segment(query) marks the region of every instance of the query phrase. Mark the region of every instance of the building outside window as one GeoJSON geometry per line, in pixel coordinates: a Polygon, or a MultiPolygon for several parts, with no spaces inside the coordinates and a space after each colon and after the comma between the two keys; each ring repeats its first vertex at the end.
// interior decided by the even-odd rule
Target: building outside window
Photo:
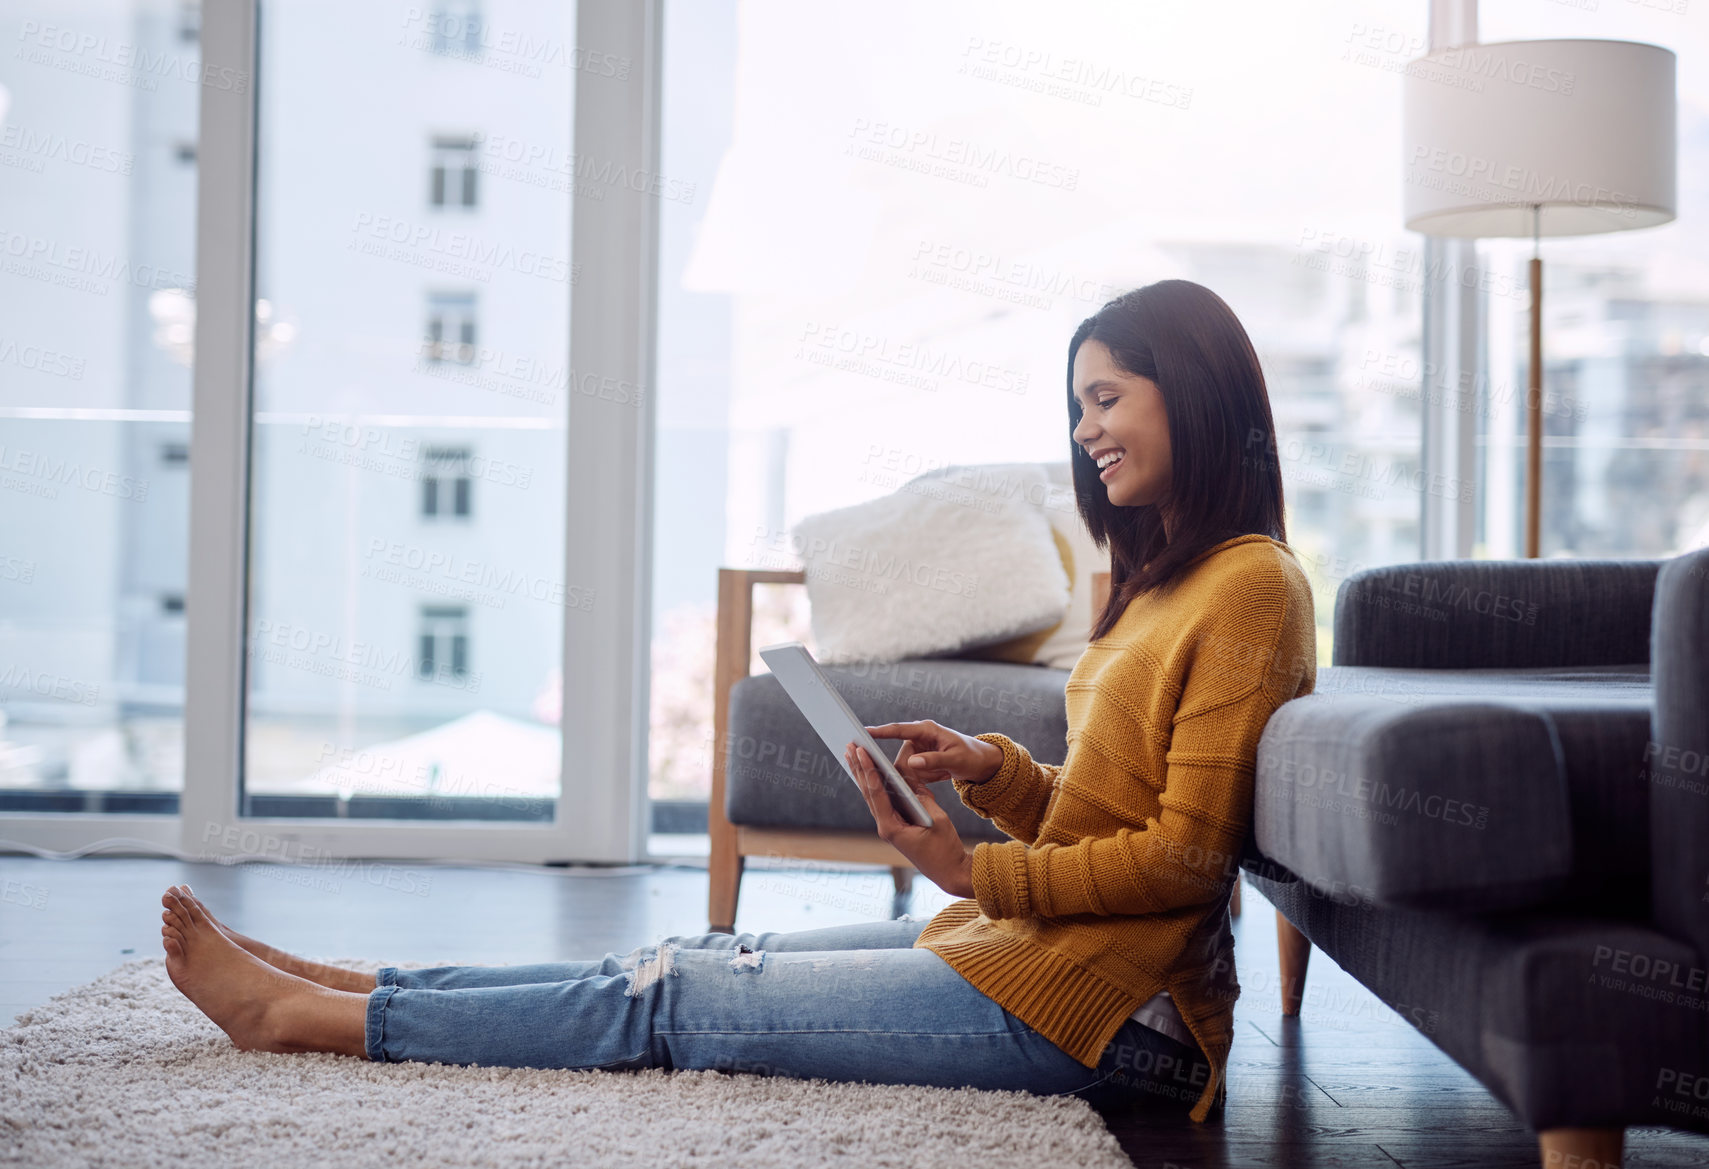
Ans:
{"type": "Polygon", "coordinates": [[[452,362],[468,365],[474,361],[477,330],[476,324],[477,302],[473,292],[429,292],[428,297],[426,329],[423,353],[426,360],[433,362],[452,362]]]}
{"type": "Polygon", "coordinates": [[[462,606],[423,606],[421,610],[417,671],[422,680],[462,680],[468,675],[468,609],[462,606]]]}
{"type": "Polygon", "coordinates": [[[469,208],[477,207],[477,174],[476,141],[474,137],[437,135],[433,138],[430,180],[430,204],[435,207],[459,206],[469,208]]]}
{"type": "Polygon", "coordinates": [[[433,52],[444,55],[467,57],[479,56],[481,49],[482,22],[478,0],[447,0],[436,5],[433,10],[431,47],[433,52]]]}
{"type": "Polygon", "coordinates": [[[468,518],[471,514],[470,450],[465,447],[428,447],[423,450],[422,499],[422,514],[424,518],[435,519],[445,517],[468,518]]]}

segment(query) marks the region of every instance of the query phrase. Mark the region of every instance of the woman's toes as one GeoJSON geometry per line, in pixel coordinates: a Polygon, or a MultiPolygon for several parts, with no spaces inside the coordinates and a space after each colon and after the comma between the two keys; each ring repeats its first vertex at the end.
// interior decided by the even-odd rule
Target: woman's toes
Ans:
{"type": "Polygon", "coordinates": [[[179,904],[184,915],[191,924],[198,926],[207,925],[207,918],[205,913],[192,897],[185,893],[179,896],[179,904]]]}
{"type": "Polygon", "coordinates": [[[211,924],[219,926],[218,921],[204,903],[192,892],[188,886],[184,886],[183,900],[211,924]]]}
{"type": "Polygon", "coordinates": [[[192,911],[188,903],[176,894],[170,894],[168,908],[184,921],[186,925],[193,924],[195,919],[192,911]]]}

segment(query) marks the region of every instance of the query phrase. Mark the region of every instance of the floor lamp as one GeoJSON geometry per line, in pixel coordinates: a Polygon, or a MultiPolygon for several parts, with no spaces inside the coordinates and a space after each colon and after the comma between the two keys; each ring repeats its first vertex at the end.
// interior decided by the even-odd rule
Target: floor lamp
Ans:
{"type": "MultiPolygon", "coordinates": [[[[1408,63],[1403,82],[1404,215],[1406,228],[1428,235],[1463,238],[1532,237],[1527,421],[1525,556],[1535,558],[1540,553],[1542,450],[1541,237],[1593,234],[1655,226],[1676,218],[1676,140],[1675,53],[1659,46],[1625,41],[1567,39],[1468,44],[1439,49],[1408,63]]],[[[1470,285],[1467,273],[1443,273],[1470,285]]]]}

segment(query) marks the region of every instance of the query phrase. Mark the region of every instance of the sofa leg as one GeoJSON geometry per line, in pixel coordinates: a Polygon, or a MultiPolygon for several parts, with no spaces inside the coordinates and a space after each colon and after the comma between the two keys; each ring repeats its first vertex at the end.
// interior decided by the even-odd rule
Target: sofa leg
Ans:
{"type": "Polygon", "coordinates": [[[1282,1015],[1299,1016],[1311,947],[1309,939],[1278,910],[1276,915],[1282,1015]]]}
{"type": "Polygon", "coordinates": [[[1623,1155],[1623,1129],[1563,1128],[1542,1131],[1538,1135],[1542,1166],[1546,1169],[1620,1169],[1623,1155]]]}
{"type": "Polygon", "coordinates": [[[745,857],[733,851],[720,855],[720,850],[714,850],[709,865],[709,933],[733,933],[745,857]]]}

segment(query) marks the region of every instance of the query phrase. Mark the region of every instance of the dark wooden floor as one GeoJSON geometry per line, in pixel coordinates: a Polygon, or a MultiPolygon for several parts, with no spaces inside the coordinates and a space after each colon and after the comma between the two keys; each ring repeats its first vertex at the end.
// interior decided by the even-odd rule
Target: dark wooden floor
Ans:
{"type": "MultiPolygon", "coordinates": [[[[594,876],[597,871],[376,865],[345,872],[272,866],[225,866],[142,859],[90,859],[60,862],[0,856],[0,1023],[133,957],[159,953],[158,897],[167,884],[186,881],[235,925],[284,947],[321,956],[509,962],[588,958],[705,928],[706,874],[689,864],[594,876]]],[[[1241,984],[1227,1109],[1222,1123],[1203,1126],[1113,1113],[1105,1119],[1136,1165],[1204,1169],[1222,1166],[1530,1167],[1540,1165],[1534,1137],[1453,1062],[1319,953],[1313,955],[1303,1020],[1284,1020],[1278,1010],[1273,913],[1250,887],[1237,929],[1241,984]]],[[[759,868],[745,877],[738,930],[809,928],[889,916],[890,882],[885,873],[759,868]]],[[[1709,1166],[1709,1139],[1661,1130],[1629,1132],[1627,1166],[1709,1166]]],[[[950,899],[921,880],[910,909],[929,914],[950,899]]]]}

